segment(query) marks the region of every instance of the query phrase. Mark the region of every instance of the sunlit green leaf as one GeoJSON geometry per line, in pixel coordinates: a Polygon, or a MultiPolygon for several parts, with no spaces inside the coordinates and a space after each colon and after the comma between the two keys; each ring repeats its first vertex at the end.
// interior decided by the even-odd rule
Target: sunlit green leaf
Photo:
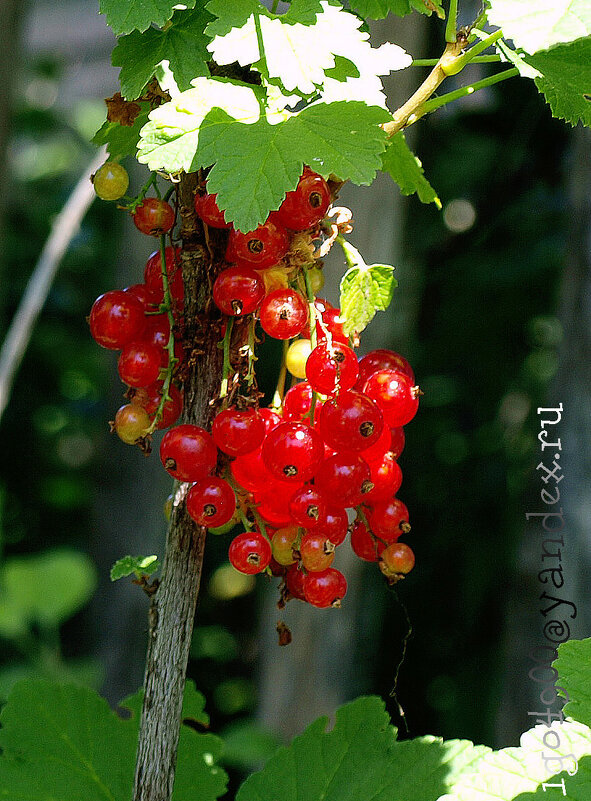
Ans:
{"type": "Polygon", "coordinates": [[[399,132],[389,139],[388,145],[382,157],[384,171],[388,173],[397,184],[404,195],[416,193],[422,203],[435,203],[437,208],[441,209],[441,202],[434,189],[425,177],[421,162],[412,152],[407,144],[403,133],[399,132]]]}
{"type": "Polygon", "coordinates": [[[176,12],[169,27],[164,30],[149,28],[143,33],[135,31],[126,36],[121,37],[112,54],[112,65],[121,67],[120,75],[121,91],[123,97],[132,100],[140,96],[144,88],[152,79],[160,62],[167,62],[179,91],[183,91],[189,88],[194,77],[210,75],[206,62],[211,58],[205,47],[209,40],[204,33],[204,29],[212,17],[204,8],[198,8],[192,11],[176,12]]]}
{"type": "Polygon", "coordinates": [[[343,321],[343,329],[346,334],[360,333],[374,317],[377,311],[384,310],[388,307],[392,299],[397,282],[393,275],[394,269],[391,265],[378,264],[366,265],[358,251],[348,243],[344,243],[345,248],[349,255],[349,259],[353,264],[346,272],[341,280],[340,287],[340,316],[343,321]]]}
{"type": "MultiPolygon", "coordinates": [[[[127,34],[134,30],[145,31],[152,25],[163,26],[173,15],[175,7],[179,5],[177,0],[99,0],[100,13],[105,14],[108,23],[116,35],[127,34]]],[[[196,6],[196,0],[184,0],[183,5],[190,10],[196,6]]]]}
{"type": "Polygon", "coordinates": [[[557,44],[566,43],[591,35],[591,4],[586,0],[490,0],[490,8],[488,18],[491,24],[502,28],[505,37],[513,40],[516,46],[531,54],[541,50],[545,50],[557,44]]]}

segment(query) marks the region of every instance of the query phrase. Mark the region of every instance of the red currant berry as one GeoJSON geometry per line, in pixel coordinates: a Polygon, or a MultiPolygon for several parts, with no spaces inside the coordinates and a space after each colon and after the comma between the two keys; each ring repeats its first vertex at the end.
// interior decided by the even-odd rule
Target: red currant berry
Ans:
{"type": "Polygon", "coordinates": [[[294,522],[305,528],[314,528],[323,522],[326,514],[327,502],[324,496],[314,486],[306,485],[296,491],[291,497],[289,501],[289,512],[294,522]]]}
{"type": "Polygon", "coordinates": [[[165,468],[174,478],[184,482],[194,482],[206,477],[216,467],[217,457],[217,449],[211,435],[202,428],[191,424],[183,424],[168,430],[161,441],[160,450],[160,458],[165,468]]]}
{"type": "Polygon", "coordinates": [[[220,412],[215,417],[212,428],[212,434],[214,441],[219,449],[232,456],[236,456],[248,453],[257,449],[262,443],[265,436],[265,423],[261,417],[255,409],[238,410],[234,409],[228,409],[220,412]]]}
{"type": "Polygon", "coordinates": [[[123,291],[132,295],[140,302],[145,312],[155,310],[154,303],[149,290],[145,283],[140,283],[126,287],[123,291]]]}
{"type": "Polygon", "coordinates": [[[115,416],[114,429],[121,440],[127,444],[134,444],[145,435],[150,425],[150,421],[144,408],[133,403],[122,406],[117,412],[115,416]]]}
{"type": "Polygon", "coordinates": [[[214,528],[223,525],[232,519],[236,508],[236,503],[233,490],[225,480],[215,476],[202,479],[194,484],[187,494],[186,501],[187,512],[198,525],[214,528]]]}
{"type": "Polygon", "coordinates": [[[142,203],[138,205],[132,215],[133,220],[135,225],[139,231],[147,235],[160,236],[171,230],[174,225],[175,219],[175,214],[173,208],[165,201],[154,197],[144,198],[142,203]]]}
{"type": "Polygon", "coordinates": [[[328,498],[336,498],[344,507],[354,507],[362,502],[365,494],[372,489],[370,467],[357,453],[344,451],[333,455],[322,462],[316,474],[315,483],[319,490],[328,498]]]}
{"type": "Polygon", "coordinates": [[[311,351],[306,363],[306,378],[314,390],[330,396],[338,387],[342,392],[351,389],[355,383],[358,373],[358,364],[356,355],[350,347],[337,342],[330,348],[326,342],[318,345],[311,351]]]}
{"type": "Polygon", "coordinates": [[[359,452],[362,458],[369,463],[381,460],[385,453],[391,450],[391,439],[392,441],[390,430],[385,424],[380,435],[380,436],[376,442],[368,448],[359,452]]]}
{"type": "Polygon", "coordinates": [[[254,270],[247,267],[236,266],[224,269],[217,277],[213,286],[213,298],[216,305],[223,313],[229,316],[238,316],[251,313],[257,309],[263,300],[265,293],[264,283],[254,270]]]}
{"type": "Polygon", "coordinates": [[[296,526],[288,526],[276,530],[272,537],[271,541],[273,554],[274,559],[282,566],[288,566],[294,564],[296,561],[293,551],[297,544],[298,534],[298,530],[296,526]]]}
{"type": "Polygon", "coordinates": [[[146,387],[153,383],[157,380],[160,370],[161,350],[155,345],[146,341],[136,341],[127,344],[123,349],[118,359],[118,372],[122,381],[132,387],[146,387]]]}
{"type": "Polygon", "coordinates": [[[405,441],[405,435],[403,427],[395,427],[390,429],[391,439],[390,449],[397,460],[404,449],[405,441]]]}
{"type": "MultiPolygon", "coordinates": [[[[183,397],[179,389],[173,383],[168,388],[169,399],[164,404],[161,418],[157,425],[157,429],[164,429],[174,424],[182,412],[183,397]]],[[[139,403],[143,406],[150,417],[155,415],[161,401],[163,384],[162,382],[155,382],[144,389],[145,395],[141,398],[134,397],[132,403],[139,403]]]]}
{"type": "Polygon", "coordinates": [[[112,201],[121,198],[126,192],[129,185],[129,176],[125,168],[117,162],[111,161],[106,161],[97,171],[92,178],[94,189],[97,196],[104,200],[112,201]]]}
{"type": "Polygon", "coordinates": [[[387,452],[383,457],[381,461],[375,461],[370,463],[371,481],[374,486],[364,497],[364,504],[374,504],[379,501],[386,500],[392,497],[400,488],[402,481],[402,472],[396,460],[391,452],[387,452]]]}
{"type": "Polygon", "coordinates": [[[90,330],[92,336],[99,345],[105,348],[115,350],[120,349],[129,342],[141,335],[145,324],[145,318],[142,304],[132,293],[119,290],[113,290],[103,294],[97,298],[92,307],[89,318],[90,330]]]}
{"type": "Polygon", "coordinates": [[[388,579],[391,584],[403,578],[413,569],[415,562],[415,557],[411,548],[404,543],[396,542],[387,546],[381,553],[379,561],[379,566],[382,572],[388,579]]]}
{"type": "Polygon", "coordinates": [[[366,382],[363,390],[366,395],[374,400],[381,409],[386,423],[391,427],[403,426],[412,420],[418,410],[419,398],[418,387],[414,386],[411,380],[406,374],[396,370],[385,369],[373,373],[366,382]]]}
{"type": "Polygon", "coordinates": [[[206,225],[213,228],[226,229],[232,227],[232,223],[226,222],[223,211],[218,208],[217,201],[217,194],[211,194],[205,193],[203,194],[196,194],[194,201],[195,212],[206,225]]]}
{"type": "Polygon", "coordinates": [[[262,457],[262,447],[258,449],[237,458],[232,462],[230,468],[233,476],[237,483],[244,489],[249,492],[260,491],[271,482],[274,481],[273,477],[267,469],[262,457]]]}
{"type": "Polygon", "coordinates": [[[284,415],[287,419],[300,420],[305,416],[309,414],[312,404],[313,392],[312,388],[308,382],[301,382],[291,387],[285,395],[283,401],[283,411],[284,415]]]}
{"type": "Polygon", "coordinates": [[[339,396],[325,402],[319,415],[318,422],[318,428],[326,443],[336,450],[344,450],[361,451],[376,443],[379,439],[384,426],[383,416],[379,408],[371,399],[360,393],[353,391],[341,392],[339,396]]]}
{"type": "Polygon", "coordinates": [[[271,525],[279,527],[285,527],[292,524],[292,519],[289,512],[288,505],[290,494],[291,485],[284,484],[280,486],[283,482],[279,482],[273,478],[262,490],[254,492],[254,498],[257,505],[257,510],[260,516],[271,525]],[[286,487],[290,488],[286,491],[286,487]]]}
{"type": "Polygon", "coordinates": [[[371,530],[376,536],[380,537],[388,542],[396,541],[403,533],[407,533],[410,529],[408,510],[404,503],[395,497],[388,500],[378,502],[369,509],[368,516],[368,520],[371,530]]]}
{"type": "Polygon", "coordinates": [[[343,330],[343,324],[340,319],[340,309],[332,307],[328,307],[323,311],[318,313],[319,318],[316,323],[316,330],[318,342],[327,341],[327,337],[327,330],[333,341],[348,345],[349,339],[343,330]]]}
{"type": "Polygon", "coordinates": [[[295,337],[302,332],[308,321],[308,304],[296,290],[288,289],[278,289],[268,294],[262,302],[259,315],[262,328],[271,337],[282,340],[290,339],[295,337]]]}
{"type": "Polygon", "coordinates": [[[317,470],[324,455],[324,445],[320,436],[312,429],[302,423],[286,422],[278,426],[266,436],[262,448],[262,457],[267,467],[273,476],[281,481],[302,482],[311,479],[317,470]]]}
{"type": "Polygon", "coordinates": [[[316,532],[321,533],[336,546],[340,545],[345,540],[348,529],[348,519],[347,514],[344,508],[336,507],[329,507],[315,529],[316,532]]]}
{"type": "Polygon", "coordinates": [[[352,529],[350,541],[351,546],[355,554],[361,559],[365,561],[372,562],[378,561],[379,556],[385,547],[384,543],[377,539],[367,528],[361,520],[357,520],[352,529]]]}
{"type": "Polygon", "coordinates": [[[253,231],[245,233],[233,229],[230,233],[226,255],[226,261],[230,263],[240,262],[246,263],[254,269],[261,270],[274,265],[280,261],[288,250],[290,237],[285,229],[269,220],[253,231]]]}
{"type": "Polygon", "coordinates": [[[285,576],[285,581],[286,587],[291,597],[304,601],[306,600],[304,593],[303,585],[306,574],[300,568],[298,564],[293,564],[288,570],[285,576]]]}
{"type": "Polygon", "coordinates": [[[284,420],[281,415],[271,409],[266,407],[261,407],[263,408],[259,408],[259,414],[263,420],[265,425],[265,433],[268,433],[272,430],[284,420]]]}
{"type": "Polygon", "coordinates": [[[314,572],[319,572],[329,568],[334,559],[335,547],[324,535],[314,532],[310,532],[305,534],[302,538],[299,551],[302,565],[307,571],[314,572]]]}
{"type": "Polygon", "coordinates": [[[362,390],[366,380],[375,372],[385,369],[397,370],[403,372],[410,378],[413,385],[415,384],[415,378],[414,373],[408,361],[399,354],[393,351],[385,349],[377,349],[367,354],[359,360],[359,376],[357,389],[362,390]]]}
{"type": "Polygon", "coordinates": [[[331,195],[327,182],[319,175],[306,166],[295,190],[288,192],[279,209],[274,216],[280,224],[294,231],[302,231],[315,225],[324,217],[331,202],[331,195]]]}
{"type": "MultiPolygon", "coordinates": [[[[165,250],[165,259],[169,288],[172,297],[177,303],[182,304],[184,296],[184,289],[180,259],[180,249],[168,246],[165,250]]],[[[147,260],[144,271],[144,282],[148,289],[153,303],[158,304],[163,301],[164,294],[162,272],[162,263],[160,251],[154,251],[147,260]]]]}
{"type": "Polygon", "coordinates": [[[230,545],[228,554],[230,562],[237,571],[247,574],[256,574],[262,572],[270,563],[272,556],[272,550],[269,542],[256,528],[255,530],[243,532],[233,539],[230,545]]]}
{"type": "Polygon", "coordinates": [[[306,574],[302,582],[305,599],[312,605],[320,608],[333,607],[340,607],[342,599],[345,597],[347,590],[347,583],[345,577],[341,572],[334,568],[329,567],[325,570],[320,572],[313,572],[306,574]]]}

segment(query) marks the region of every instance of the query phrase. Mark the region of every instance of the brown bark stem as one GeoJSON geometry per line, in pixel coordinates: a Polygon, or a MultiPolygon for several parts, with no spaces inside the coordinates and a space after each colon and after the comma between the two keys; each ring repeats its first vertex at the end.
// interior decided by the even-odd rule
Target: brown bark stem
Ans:
{"type": "MultiPolygon", "coordinates": [[[[198,527],[187,514],[184,500],[188,485],[176,482],[173,506],[168,532],[160,585],[151,602],[149,639],[144,684],[144,697],[139,737],[133,800],[138,801],[170,801],[173,790],[186,670],[202,569],[206,529],[198,527]]],[[[218,394],[221,372],[221,352],[217,345],[220,338],[219,325],[210,315],[210,280],[211,260],[203,242],[201,229],[194,214],[193,197],[197,179],[194,174],[182,177],[179,188],[179,212],[181,217],[182,263],[185,292],[185,322],[184,339],[188,355],[188,371],[184,386],[184,403],[183,420],[209,429],[214,411],[209,401],[218,394]]]]}

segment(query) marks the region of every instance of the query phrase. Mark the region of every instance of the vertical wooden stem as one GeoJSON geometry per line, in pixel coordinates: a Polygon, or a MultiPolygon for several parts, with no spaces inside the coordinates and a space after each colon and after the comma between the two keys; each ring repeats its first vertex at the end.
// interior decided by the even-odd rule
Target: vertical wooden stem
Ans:
{"type": "MultiPolygon", "coordinates": [[[[202,569],[206,530],[197,526],[187,514],[184,499],[188,485],[175,483],[173,508],[168,533],[160,585],[151,602],[149,642],[144,683],[144,699],[140,729],[133,800],[138,801],[170,801],[173,789],[186,669],[202,569]]],[[[194,174],[182,177],[179,189],[179,212],[181,217],[182,263],[185,292],[185,342],[193,352],[189,359],[189,370],[184,386],[184,404],[183,421],[210,428],[213,409],[209,401],[218,393],[221,373],[221,350],[217,347],[220,337],[219,326],[210,316],[210,283],[211,260],[202,240],[202,232],[193,210],[193,197],[197,179],[194,174]]]]}

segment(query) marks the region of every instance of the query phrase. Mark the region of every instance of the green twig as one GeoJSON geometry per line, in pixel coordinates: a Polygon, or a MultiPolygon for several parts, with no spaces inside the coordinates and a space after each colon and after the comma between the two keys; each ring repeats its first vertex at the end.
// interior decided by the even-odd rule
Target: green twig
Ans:
{"type": "Polygon", "coordinates": [[[455,70],[447,74],[456,74],[462,70],[467,64],[472,62],[482,52],[502,38],[502,30],[498,30],[487,36],[456,59],[452,69],[455,70]]]}
{"type": "Polygon", "coordinates": [[[446,42],[453,43],[456,41],[457,33],[457,22],[458,0],[450,0],[450,2],[446,25],[445,38],[446,42]]]}
{"type": "Polygon", "coordinates": [[[164,299],[162,307],[167,316],[170,328],[168,341],[165,349],[168,354],[168,362],[161,392],[161,397],[153,420],[148,430],[146,435],[153,434],[162,418],[165,403],[171,399],[169,392],[173,374],[178,360],[175,355],[174,318],[172,311],[172,299],[166,263],[166,245],[164,234],[160,239],[161,273],[164,299]]]}
{"type": "MultiPolygon", "coordinates": [[[[477,55],[470,59],[469,64],[497,63],[501,61],[501,56],[494,54],[489,55],[477,55]]],[[[411,64],[411,66],[422,67],[426,67],[435,66],[439,61],[439,59],[433,58],[431,59],[414,59],[411,64]]]]}
{"type": "MultiPolygon", "coordinates": [[[[470,95],[479,90],[493,85],[504,80],[517,76],[520,72],[515,68],[511,68],[482,80],[430,100],[423,105],[420,110],[420,116],[431,112],[449,103],[466,96],[470,95]]],[[[416,121],[419,117],[417,113],[412,121],[416,121]]]]}
{"type": "Polygon", "coordinates": [[[226,397],[228,393],[228,377],[233,374],[233,370],[230,359],[230,347],[234,320],[233,316],[226,319],[226,328],[222,345],[223,347],[223,358],[222,379],[219,397],[222,399],[226,397]]]}

